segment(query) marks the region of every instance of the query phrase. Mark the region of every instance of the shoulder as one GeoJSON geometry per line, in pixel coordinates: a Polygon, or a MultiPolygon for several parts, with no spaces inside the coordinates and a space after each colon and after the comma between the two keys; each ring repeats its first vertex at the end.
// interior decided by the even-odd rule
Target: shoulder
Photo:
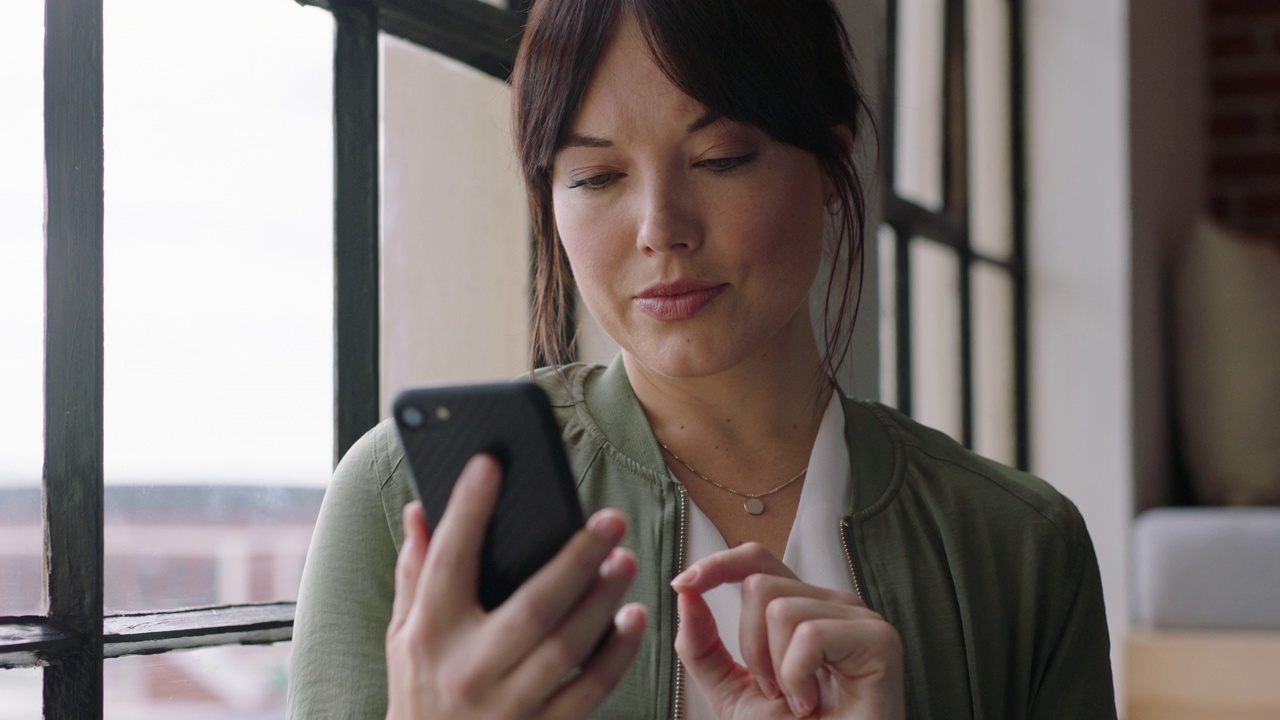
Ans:
{"type": "Polygon", "coordinates": [[[1028,551],[1056,550],[1065,554],[1064,561],[1075,566],[1080,560],[1080,551],[1089,546],[1087,531],[1077,507],[1044,479],[976,454],[945,434],[921,424],[891,408],[875,403],[857,400],[858,405],[870,411],[884,427],[894,446],[895,476],[889,491],[895,504],[911,507],[944,533],[957,532],[972,537],[982,537],[994,544],[1014,542],[1023,544],[1028,551]]]}

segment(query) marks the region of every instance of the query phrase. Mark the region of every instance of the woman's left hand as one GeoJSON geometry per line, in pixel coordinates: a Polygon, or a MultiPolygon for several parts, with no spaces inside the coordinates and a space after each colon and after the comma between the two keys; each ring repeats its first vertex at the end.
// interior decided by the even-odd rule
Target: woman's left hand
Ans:
{"type": "Polygon", "coordinates": [[[679,594],[680,627],[674,644],[690,678],[698,685],[721,720],[798,717],[897,720],[905,717],[902,648],[898,631],[854,594],[806,585],[759,543],[749,543],[711,555],[691,565],[671,583],[679,594]],[[722,584],[742,582],[740,645],[745,666],[737,663],[722,644],[713,616],[701,595],[722,584]]]}

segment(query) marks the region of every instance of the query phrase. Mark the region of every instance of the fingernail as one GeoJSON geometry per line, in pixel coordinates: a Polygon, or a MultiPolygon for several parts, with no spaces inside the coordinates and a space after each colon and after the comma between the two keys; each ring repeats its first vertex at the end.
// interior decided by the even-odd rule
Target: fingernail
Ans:
{"type": "Polygon", "coordinates": [[[812,707],[803,699],[788,696],[787,700],[792,712],[796,717],[803,718],[809,716],[812,711],[812,707]]]}
{"type": "Polygon", "coordinates": [[[763,694],[770,699],[776,699],[780,693],[779,689],[775,682],[766,677],[760,676],[757,679],[758,683],[763,694]]]}
{"type": "Polygon", "coordinates": [[[696,583],[699,573],[697,567],[691,567],[678,574],[671,582],[672,587],[686,587],[691,586],[696,583]]]}
{"type": "Polygon", "coordinates": [[[600,540],[610,544],[615,544],[619,542],[625,533],[625,525],[616,514],[601,512],[592,516],[588,523],[588,530],[600,540]]]}
{"type": "Polygon", "coordinates": [[[615,624],[619,632],[629,632],[635,630],[641,624],[644,613],[643,606],[627,605],[620,610],[615,617],[615,624]]]}

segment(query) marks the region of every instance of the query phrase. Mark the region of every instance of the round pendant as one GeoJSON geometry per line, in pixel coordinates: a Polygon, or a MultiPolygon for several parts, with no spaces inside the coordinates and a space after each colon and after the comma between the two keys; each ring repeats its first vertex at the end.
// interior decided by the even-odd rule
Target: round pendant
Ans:
{"type": "Polygon", "coordinates": [[[750,515],[759,515],[763,513],[765,508],[764,503],[758,498],[749,498],[744,504],[744,508],[750,515]]]}

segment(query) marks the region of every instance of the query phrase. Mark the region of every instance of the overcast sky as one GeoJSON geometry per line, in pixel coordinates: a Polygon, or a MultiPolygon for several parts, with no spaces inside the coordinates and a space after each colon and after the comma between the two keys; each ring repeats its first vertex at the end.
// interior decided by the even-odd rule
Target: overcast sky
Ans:
{"type": "MultiPolygon", "coordinates": [[[[227,482],[323,484],[332,463],[332,20],[329,13],[285,0],[105,0],[106,322],[105,472],[108,482],[227,482]]],[[[42,108],[43,1],[3,0],[0,4],[0,341],[0,483],[38,482],[42,460],[43,165],[42,108]]]]}

